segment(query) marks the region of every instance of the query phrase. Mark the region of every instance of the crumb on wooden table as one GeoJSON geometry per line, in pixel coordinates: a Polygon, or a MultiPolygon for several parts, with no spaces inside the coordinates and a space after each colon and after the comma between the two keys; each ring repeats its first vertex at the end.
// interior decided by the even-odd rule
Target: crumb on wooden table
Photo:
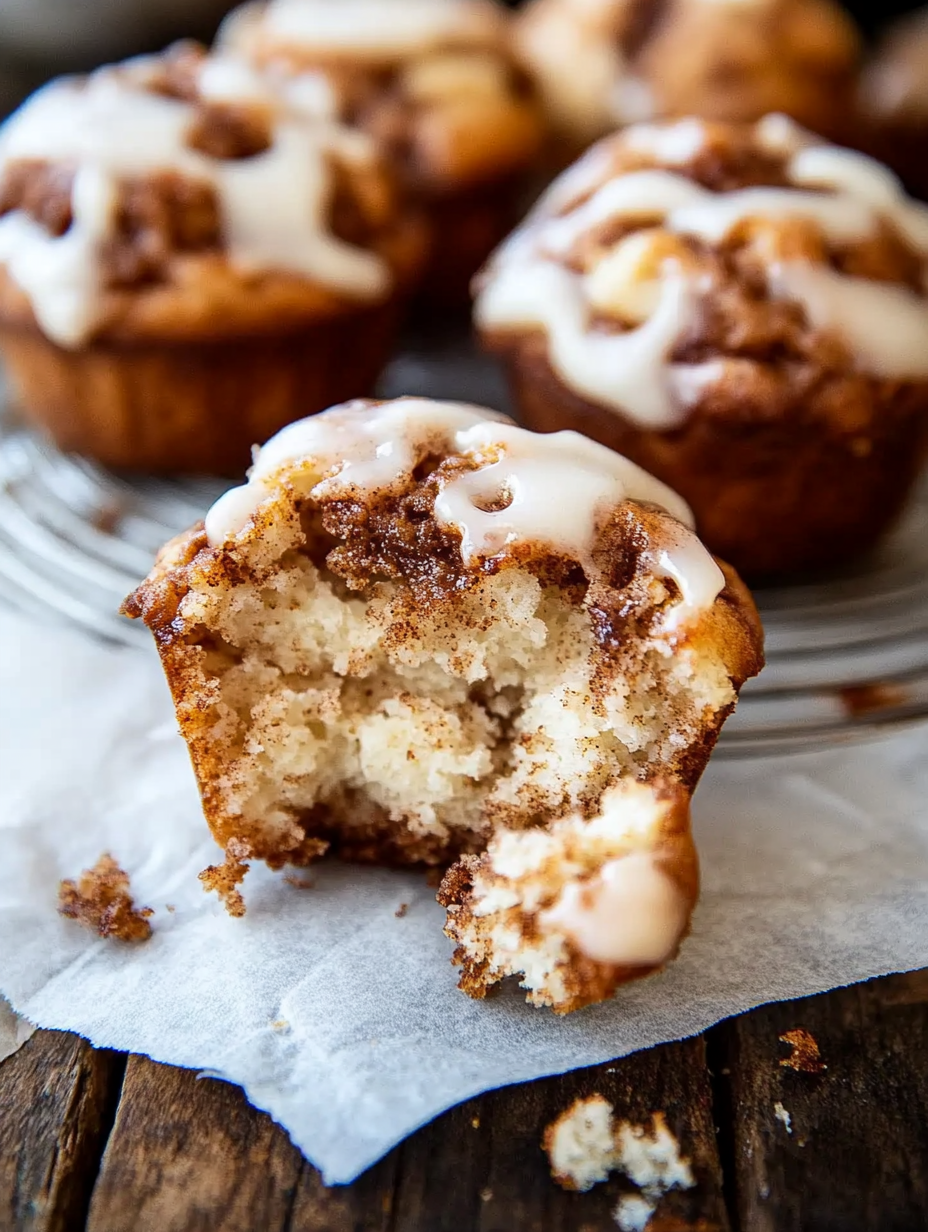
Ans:
{"type": "Polygon", "coordinates": [[[606,1179],[615,1161],[615,1142],[613,1128],[613,1105],[599,1093],[585,1098],[578,1097],[544,1131],[542,1146],[548,1156],[552,1176],[557,1183],[567,1190],[584,1192],[596,1184],[606,1179]]]}
{"type": "Polygon", "coordinates": [[[780,1101],[774,1102],[774,1117],[782,1123],[788,1135],[792,1135],[792,1126],[791,1115],[780,1101]]]}
{"type": "Polygon", "coordinates": [[[640,1193],[628,1193],[621,1196],[613,1213],[613,1218],[621,1232],[645,1232],[657,1207],[657,1201],[640,1193]]]}
{"type": "Polygon", "coordinates": [[[779,1036],[780,1041],[790,1046],[790,1056],[780,1059],[779,1065],[804,1073],[815,1074],[825,1071],[827,1067],[822,1060],[819,1047],[815,1039],[806,1029],[800,1027],[787,1031],[779,1036]]]}
{"type": "Polygon", "coordinates": [[[58,893],[58,910],[61,915],[74,920],[95,931],[103,938],[111,937],[128,942],[143,942],[150,938],[152,929],[149,919],[154,913],[151,908],[136,908],[130,890],[130,877],[109,853],[103,853],[92,869],[84,870],[78,880],[65,879],[60,882],[58,893]]]}
{"type": "Polygon", "coordinates": [[[566,1189],[583,1192],[607,1178],[611,1172],[620,1173],[635,1186],[635,1191],[621,1194],[612,1216],[622,1232],[640,1232],[647,1227],[663,1196],[671,1190],[693,1188],[696,1184],[689,1161],[681,1155],[679,1145],[662,1112],[654,1112],[649,1125],[636,1125],[627,1121],[617,1122],[612,1105],[601,1095],[595,1094],[585,1098],[578,1098],[546,1128],[542,1145],[548,1156],[553,1178],[566,1189]]]}

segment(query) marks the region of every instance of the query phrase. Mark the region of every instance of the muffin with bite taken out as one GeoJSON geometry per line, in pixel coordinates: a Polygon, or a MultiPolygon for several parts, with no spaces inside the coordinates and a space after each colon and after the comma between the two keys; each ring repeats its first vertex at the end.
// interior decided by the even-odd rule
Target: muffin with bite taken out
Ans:
{"type": "Polygon", "coordinates": [[[421,294],[429,303],[451,308],[467,303],[469,279],[515,220],[538,157],[543,134],[540,111],[525,74],[517,67],[511,50],[509,17],[493,0],[259,0],[231,13],[221,33],[219,42],[276,73],[299,80],[302,74],[323,72],[335,96],[340,117],[381,141],[415,200],[425,208],[433,224],[434,243],[421,294]]]}
{"type": "Polygon", "coordinates": [[[752,579],[838,565],[873,548],[897,520],[928,453],[928,210],[909,200],[889,170],[863,155],[829,145],[778,116],[751,126],[717,125],[695,120],[632,127],[598,144],[557,182],[523,225],[501,247],[481,276],[475,316],[484,344],[504,358],[515,402],[528,425],[539,430],[575,429],[609,445],[663,480],[688,500],[706,545],[752,579]]]}
{"type": "Polygon", "coordinates": [[[327,85],[320,79],[294,91],[234,55],[209,55],[191,44],[100,70],[86,78],[55,81],[36,93],[0,129],[0,348],[27,413],[61,445],[115,467],[154,471],[239,473],[253,445],[298,416],[370,389],[384,363],[427,248],[426,224],[408,205],[370,138],[337,122],[327,85]]]}
{"type": "Polygon", "coordinates": [[[441,889],[467,992],[479,997],[503,975],[520,973],[533,1001],[565,1011],[608,996],[619,983],[658,968],[672,957],[687,929],[698,881],[687,804],[743,681],[762,667],[762,634],[752,599],[733,571],[713,559],[691,530],[689,511],[674,493],[633,464],[574,432],[535,435],[482,408],[417,399],[352,403],[288,427],[259,452],[247,484],[223,496],[200,525],[169,545],[124,609],[153,631],[198,778],[206,818],[227,859],[203,875],[236,914],[244,909],[238,885],[251,861],[304,865],[331,848],[347,858],[384,863],[454,865],[441,889]]]}

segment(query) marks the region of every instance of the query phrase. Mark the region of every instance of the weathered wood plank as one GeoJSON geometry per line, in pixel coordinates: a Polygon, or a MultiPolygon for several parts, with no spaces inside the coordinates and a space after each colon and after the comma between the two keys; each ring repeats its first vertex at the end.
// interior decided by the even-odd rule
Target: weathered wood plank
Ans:
{"type": "Polygon", "coordinates": [[[393,1163],[387,1160],[349,1189],[326,1189],[279,1126],[249,1106],[239,1088],[137,1057],[130,1057],[120,1104],[91,1204],[87,1232],[282,1232],[386,1232],[393,1186],[393,1163]]]}
{"type": "Polygon", "coordinates": [[[734,1131],[733,1177],[741,1226],[754,1232],[786,1232],[814,1229],[819,1232],[901,1232],[928,1227],[928,971],[879,980],[808,999],[765,1007],[721,1026],[734,1131]],[[825,1069],[818,1073],[781,1064],[792,1054],[780,1037],[798,1028],[809,1033],[819,1047],[825,1069]]]}
{"type": "Polygon", "coordinates": [[[630,1187],[615,1177],[583,1194],[567,1193],[553,1182],[541,1144],[544,1128],[578,1097],[600,1093],[612,1102],[618,1118],[646,1125],[654,1113],[663,1112],[693,1170],[697,1183],[693,1190],[671,1192],[662,1199],[649,1227],[676,1231],[728,1229],[712,1120],[712,1098],[702,1039],[667,1045],[618,1061],[550,1079],[488,1093],[442,1116],[402,1146],[394,1232],[462,1232],[463,1228],[491,1232],[616,1232],[614,1213],[620,1195],[630,1187]]]}
{"type": "Polygon", "coordinates": [[[82,1228],[94,1181],[118,1095],[125,1060],[120,1055],[93,1049],[81,1038],[60,1032],[40,1031],[0,1067],[0,1227],[6,1232],[68,1232],[82,1228]]]}

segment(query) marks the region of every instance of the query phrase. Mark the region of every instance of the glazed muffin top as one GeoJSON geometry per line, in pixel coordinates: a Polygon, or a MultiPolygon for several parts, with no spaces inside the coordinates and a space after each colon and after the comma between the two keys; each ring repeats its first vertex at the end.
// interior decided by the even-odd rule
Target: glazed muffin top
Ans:
{"type": "Polygon", "coordinates": [[[888,169],[863,155],[823,143],[778,115],[751,126],[714,125],[695,120],[636,126],[595,146],[553,186],[525,222],[501,248],[481,276],[475,318],[490,343],[540,352],[564,385],[586,400],[616,411],[642,427],[660,430],[678,428],[716,385],[733,391],[726,414],[775,413],[782,391],[836,377],[828,404],[837,416],[857,400],[873,409],[875,384],[928,380],[928,208],[910,201],[888,169]]]}
{"type": "Polygon", "coordinates": [[[308,70],[323,71],[336,98],[340,116],[377,137],[388,149],[407,180],[421,190],[439,192],[499,178],[530,165],[536,157],[542,136],[540,113],[525,74],[517,68],[510,46],[510,23],[505,13],[489,0],[260,0],[233,11],[221,30],[219,43],[279,72],[296,75],[308,70]]]}
{"type": "Polygon", "coordinates": [[[691,114],[714,120],[751,122],[771,111],[782,111],[819,131],[838,136],[859,55],[859,38],[850,20],[833,0],[533,0],[519,20],[516,38],[521,57],[539,84],[551,117],[566,137],[579,146],[621,124],[691,114]]]}
{"type": "Polygon", "coordinates": [[[190,43],[164,53],[102,68],[88,77],[56,80],[28,100],[0,129],[0,316],[25,322],[32,319],[55,342],[72,348],[97,335],[180,335],[241,328],[266,328],[381,300],[417,271],[422,249],[421,224],[404,210],[391,173],[370,138],[337,122],[329,85],[320,77],[305,75],[296,82],[275,79],[232,54],[210,55],[190,43]]]}

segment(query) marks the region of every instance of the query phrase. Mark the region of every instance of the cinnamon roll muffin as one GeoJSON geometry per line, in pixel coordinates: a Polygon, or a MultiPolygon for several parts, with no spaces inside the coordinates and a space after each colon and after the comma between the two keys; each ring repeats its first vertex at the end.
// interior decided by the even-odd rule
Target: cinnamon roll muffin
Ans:
{"type": "Polygon", "coordinates": [[[481,408],[402,398],[388,403],[355,402],[288,427],[260,451],[247,484],[223,496],[200,525],[165,548],[152,573],[125,605],[153,630],[198,778],[207,821],[228,859],[205,877],[240,912],[239,882],[249,861],[305,865],[331,846],[347,858],[379,862],[443,864],[489,847],[488,864],[464,861],[442,891],[471,993],[518,967],[538,1001],[566,1009],[608,995],[620,980],[655,968],[672,955],[686,927],[697,886],[686,804],[744,680],[762,664],[762,635],[751,597],[733,572],[713,559],[691,530],[689,511],[674,493],[632,464],[577,434],[537,435],[481,408]],[[498,878],[518,875],[498,852],[514,846],[524,871],[538,874],[508,921],[528,937],[536,910],[551,908],[551,964],[536,978],[532,964],[496,950],[490,975],[489,911],[506,912],[498,878]],[[615,925],[626,938],[597,946],[598,918],[621,916],[626,896],[632,916],[652,901],[667,917],[644,938],[632,919],[615,925]],[[597,891],[599,871],[628,856],[587,920],[586,890],[597,891]]]}
{"type": "Polygon", "coordinates": [[[381,141],[412,194],[425,207],[433,223],[434,243],[423,291],[426,300],[450,307],[468,302],[468,285],[473,273],[516,220],[529,175],[537,160],[543,129],[539,110],[525,75],[516,67],[509,45],[509,20],[491,0],[260,0],[235,11],[225,24],[219,41],[274,71],[299,78],[304,72],[324,72],[336,98],[340,117],[381,141]]]}
{"type": "Polygon", "coordinates": [[[928,198],[928,7],[901,19],[889,27],[876,49],[861,78],[859,98],[865,145],[899,174],[911,192],[923,199],[928,198]]]}
{"type": "Polygon", "coordinates": [[[591,141],[624,124],[691,114],[712,120],[750,122],[772,111],[784,112],[817,131],[840,138],[846,132],[861,42],[849,18],[834,0],[531,0],[517,23],[516,44],[522,61],[536,82],[566,154],[575,156],[591,141]]]}
{"type": "Polygon", "coordinates": [[[866,156],[825,144],[777,116],[752,126],[721,126],[695,120],[632,128],[597,145],[563,177],[488,264],[475,309],[485,344],[504,358],[516,403],[531,428],[579,430],[626,455],[669,484],[689,502],[706,545],[751,578],[835,565],[870,549],[895,521],[922,467],[928,447],[928,300],[925,289],[928,211],[907,199],[894,175],[866,156]]]}
{"type": "Polygon", "coordinates": [[[32,97],[0,129],[0,346],[27,413],[45,427],[60,445],[113,466],[160,471],[240,472],[254,444],[293,419],[344,397],[369,391],[386,359],[401,312],[426,255],[425,224],[409,210],[369,137],[338,124],[323,80],[292,90],[231,55],[209,56],[186,44],[165,54],[99,70],[86,78],[55,81],[32,97]]]}

